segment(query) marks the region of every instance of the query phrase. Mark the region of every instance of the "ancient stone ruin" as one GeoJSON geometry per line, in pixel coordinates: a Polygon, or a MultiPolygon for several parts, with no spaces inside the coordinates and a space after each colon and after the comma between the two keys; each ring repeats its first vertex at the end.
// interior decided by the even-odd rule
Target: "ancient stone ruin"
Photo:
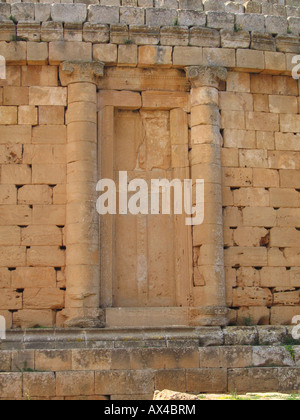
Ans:
{"type": "MultiPolygon", "coordinates": [[[[300,0],[81,0],[42,0],[28,1],[2,0],[0,7],[0,316],[6,327],[6,338],[0,337],[0,399],[151,399],[155,390],[170,389],[185,393],[270,392],[292,392],[300,389],[300,337],[296,325],[300,318],[300,0]],[[123,193],[119,175],[126,173],[125,188],[134,180],[149,185],[154,180],[192,181],[192,206],[205,209],[202,223],[186,224],[186,213],[162,211],[133,214],[126,211],[100,215],[96,206],[101,193],[97,185],[102,178],[116,182],[116,193],[123,193]],[[204,180],[204,196],[197,196],[197,180],[204,180]]],[[[133,190],[128,189],[126,197],[132,200],[133,190]]],[[[118,209],[123,196],[117,196],[118,209]]]]}

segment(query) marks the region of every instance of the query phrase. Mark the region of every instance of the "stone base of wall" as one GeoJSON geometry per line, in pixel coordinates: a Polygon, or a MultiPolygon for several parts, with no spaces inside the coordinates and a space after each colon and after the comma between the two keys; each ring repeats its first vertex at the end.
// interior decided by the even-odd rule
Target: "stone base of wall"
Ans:
{"type": "Polygon", "coordinates": [[[9,331],[5,341],[0,342],[0,399],[46,399],[151,400],[155,390],[171,389],[176,391],[193,393],[272,392],[292,393],[300,390],[300,343],[291,339],[292,327],[268,327],[186,328],[155,329],[54,330],[41,330],[9,331]]]}

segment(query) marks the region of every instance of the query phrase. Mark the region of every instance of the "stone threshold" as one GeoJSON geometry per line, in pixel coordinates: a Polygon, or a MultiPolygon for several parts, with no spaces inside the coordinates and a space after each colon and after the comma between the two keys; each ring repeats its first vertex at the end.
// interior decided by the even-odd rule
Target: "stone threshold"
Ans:
{"type": "Polygon", "coordinates": [[[65,329],[41,329],[9,330],[6,334],[6,340],[0,340],[0,350],[53,349],[67,349],[136,348],[191,348],[218,346],[262,346],[267,345],[275,346],[293,344],[300,344],[292,338],[293,326],[255,326],[251,327],[201,327],[197,328],[187,327],[151,328],[115,328],[93,329],[79,329],[75,328],[65,329]]]}

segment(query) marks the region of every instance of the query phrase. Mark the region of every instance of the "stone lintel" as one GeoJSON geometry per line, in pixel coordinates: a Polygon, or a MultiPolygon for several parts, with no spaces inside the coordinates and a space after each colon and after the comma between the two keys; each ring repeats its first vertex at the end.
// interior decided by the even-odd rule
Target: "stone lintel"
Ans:
{"type": "Polygon", "coordinates": [[[75,83],[85,82],[92,83],[97,85],[98,79],[104,75],[104,63],[100,62],[90,61],[85,61],[76,60],[72,61],[67,61],[63,62],[60,66],[60,78],[62,86],[66,86],[70,84],[75,83]]]}
{"type": "Polygon", "coordinates": [[[185,68],[187,77],[191,84],[192,88],[203,87],[211,87],[218,88],[220,81],[226,81],[228,73],[226,68],[217,66],[190,66],[185,68]]]}

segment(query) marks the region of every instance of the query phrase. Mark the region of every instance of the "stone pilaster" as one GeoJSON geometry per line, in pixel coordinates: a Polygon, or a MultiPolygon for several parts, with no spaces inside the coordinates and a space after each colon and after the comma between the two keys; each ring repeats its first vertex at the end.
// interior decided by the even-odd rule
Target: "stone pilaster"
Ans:
{"type": "Polygon", "coordinates": [[[197,179],[203,179],[205,183],[204,212],[205,212],[203,225],[193,226],[193,250],[194,272],[193,306],[199,309],[199,315],[200,323],[220,325],[227,323],[226,315],[225,278],[224,261],[222,207],[221,149],[222,145],[222,137],[220,131],[220,113],[218,105],[220,82],[227,79],[227,69],[218,67],[193,66],[186,69],[187,76],[191,84],[191,150],[190,154],[191,176],[195,184],[197,179]]]}
{"type": "Polygon", "coordinates": [[[66,304],[62,315],[65,320],[65,326],[72,327],[104,327],[103,311],[99,310],[100,304],[99,244],[99,221],[96,209],[97,159],[97,81],[103,74],[104,65],[102,63],[73,61],[61,63],[60,72],[60,78],[62,85],[68,87],[68,106],[66,114],[67,134],[67,205],[66,212],[67,216],[66,227],[66,275],[67,279],[66,290],[66,304]]]}

